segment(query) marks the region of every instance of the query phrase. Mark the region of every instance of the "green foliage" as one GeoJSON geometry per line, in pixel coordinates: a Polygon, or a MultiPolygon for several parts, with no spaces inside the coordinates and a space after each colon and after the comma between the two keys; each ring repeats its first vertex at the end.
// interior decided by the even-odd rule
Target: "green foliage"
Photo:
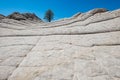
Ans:
{"type": "Polygon", "coordinates": [[[54,15],[54,14],[50,9],[46,11],[44,18],[45,19],[49,22],[51,22],[52,19],[53,21],[54,15]]]}

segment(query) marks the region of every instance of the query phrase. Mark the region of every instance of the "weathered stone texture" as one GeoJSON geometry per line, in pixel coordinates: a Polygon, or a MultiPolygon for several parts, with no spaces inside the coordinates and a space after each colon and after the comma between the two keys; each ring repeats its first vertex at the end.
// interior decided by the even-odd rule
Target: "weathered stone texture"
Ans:
{"type": "Polygon", "coordinates": [[[85,13],[80,13],[70,18],[53,22],[49,23],[43,23],[24,21],[19,21],[7,19],[2,19],[0,25],[0,80],[120,80],[120,10],[110,11],[109,12],[105,9],[95,9],[85,13]]]}

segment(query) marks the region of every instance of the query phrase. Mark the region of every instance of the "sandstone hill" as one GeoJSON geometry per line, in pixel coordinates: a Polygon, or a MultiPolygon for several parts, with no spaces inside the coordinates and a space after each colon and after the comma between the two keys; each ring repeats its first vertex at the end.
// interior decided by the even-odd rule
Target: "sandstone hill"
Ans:
{"type": "Polygon", "coordinates": [[[46,23],[41,21],[35,21],[37,17],[33,19],[27,17],[32,15],[30,14],[24,14],[14,13],[17,18],[16,20],[16,17],[11,17],[11,14],[7,17],[0,15],[0,80],[120,80],[120,10],[109,11],[105,9],[96,9],[83,13],[78,13],[72,17],[56,21],[50,23],[46,23]]]}
{"type": "Polygon", "coordinates": [[[25,20],[26,21],[37,21],[42,22],[42,20],[33,13],[23,13],[15,12],[7,16],[5,16],[0,14],[0,20],[3,19],[12,19],[20,21],[24,20],[23,21],[25,20]]]}

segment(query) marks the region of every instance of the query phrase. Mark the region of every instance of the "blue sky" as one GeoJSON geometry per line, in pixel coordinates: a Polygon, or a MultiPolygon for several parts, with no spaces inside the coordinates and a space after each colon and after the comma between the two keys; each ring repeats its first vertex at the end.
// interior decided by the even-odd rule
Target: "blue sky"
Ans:
{"type": "Polygon", "coordinates": [[[17,12],[15,11],[26,13],[24,12],[29,12],[34,13],[42,19],[43,19],[45,11],[49,9],[50,9],[54,12],[55,16],[55,20],[58,19],[66,17],[70,17],[78,12],[86,12],[92,9],[97,8],[107,8],[108,10],[112,10],[119,9],[120,7],[120,0],[1,0],[0,3],[0,14],[8,15],[9,14],[13,12],[17,12]]]}

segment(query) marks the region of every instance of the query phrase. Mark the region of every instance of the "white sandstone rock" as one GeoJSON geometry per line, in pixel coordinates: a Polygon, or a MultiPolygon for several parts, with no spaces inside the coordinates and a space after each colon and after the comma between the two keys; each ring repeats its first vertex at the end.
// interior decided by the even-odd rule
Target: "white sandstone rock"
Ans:
{"type": "Polygon", "coordinates": [[[0,22],[0,80],[120,80],[120,10],[110,11],[100,8],[102,9],[95,9],[85,13],[78,14],[70,18],[60,20],[49,23],[41,23],[25,20],[27,21],[18,21],[11,19],[2,19],[0,22]]]}

